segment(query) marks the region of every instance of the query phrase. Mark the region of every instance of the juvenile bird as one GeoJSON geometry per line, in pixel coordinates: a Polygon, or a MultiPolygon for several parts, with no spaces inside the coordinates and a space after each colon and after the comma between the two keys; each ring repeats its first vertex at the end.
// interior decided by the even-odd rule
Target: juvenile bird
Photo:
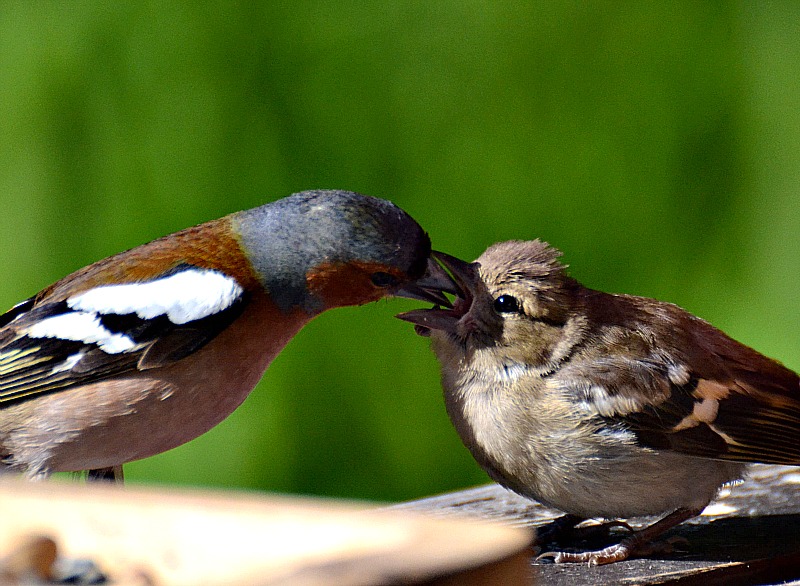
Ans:
{"type": "Polygon", "coordinates": [[[387,201],[342,191],[309,191],[189,228],[105,259],[72,273],[0,316],[0,471],[20,471],[30,478],[47,476],[50,472],[90,470],[90,478],[120,478],[122,464],[174,448],[202,434],[223,420],[247,397],[272,360],[305,323],[329,308],[368,303],[389,295],[441,301],[442,295],[425,287],[448,290],[448,277],[430,257],[430,238],[407,213],[387,201]]]}
{"type": "Polygon", "coordinates": [[[446,408],[465,445],[493,479],[505,487],[567,513],[560,525],[567,528],[592,517],[617,518],[667,514],[663,519],[600,551],[552,554],[556,562],[602,564],[627,559],[668,529],[700,513],[724,483],[741,478],[748,462],[800,465],[800,382],[798,375],[675,305],[641,297],[609,294],[586,288],[566,274],[559,251],[539,241],[507,241],[491,247],[472,264],[435,252],[462,287],[454,307],[411,311],[397,317],[415,323],[418,333],[430,336],[434,352],[440,360],[446,408]]]}

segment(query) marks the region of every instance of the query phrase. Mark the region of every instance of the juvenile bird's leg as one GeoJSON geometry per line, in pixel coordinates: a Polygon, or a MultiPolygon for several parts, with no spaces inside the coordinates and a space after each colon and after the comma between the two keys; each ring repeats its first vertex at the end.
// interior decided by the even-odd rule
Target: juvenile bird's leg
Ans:
{"type": "Polygon", "coordinates": [[[577,525],[585,520],[583,517],[567,514],[557,518],[543,526],[536,528],[536,535],[534,541],[534,545],[542,545],[563,540],[567,535],[571,535],[577,525]]]}
{"type": "Polygon", "coordinates": [[[637,553],[645,553],[652,552],[652,541],[670,529],[688,519],[698,515],[702,509],[692,509],[680,508],[653,524],[635,532],[630,536],[624,539],[619,543],[596,551],[575,553],[569,552],[548,552],[540,555],[539,558],[552,557],[555,563],[587,563],[591,565],[601,565],[625,560],[637,553]]]}
{"type": "MultiPolygon", "coordinates": [[[[616,520],[576,527],[587,519],[574,515],[566,514],[537,529],[534,545],[544,545],[548,543],[592,539],[598,537],[605,537],[609,535],[611,529],[619,527],[634,533],[634,529],[627,522],[616,520]]],[[[541,554],[545,556],[549,554],[541,554]]]]}
{"type": "Polygon", "coordinates": [[[123,469],[121,465],[116,466],[89,470],[87,472],[87,480],[92,482],[99,481],[112,482],[118,484],[123,484],[124,480],[123,469]]]}

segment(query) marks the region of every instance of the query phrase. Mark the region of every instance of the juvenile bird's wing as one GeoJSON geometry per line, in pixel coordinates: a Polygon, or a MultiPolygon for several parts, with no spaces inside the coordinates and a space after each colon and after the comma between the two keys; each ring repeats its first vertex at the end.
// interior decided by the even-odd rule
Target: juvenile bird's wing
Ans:
{"type": "Polygon", "coordinates": [[[653,448],[671,450],[691,455],[729,460],[800,465],[800,377],[784,366],[737,342],[718,330],[674,306],[662,305],[669,320],[656,330],[614,328],[603,334],[607,339],[598,354],[574,365],[565,365],[559,378],[579,407],[594,414],[601,423],[632,433],[640,444],[653,448]],[[641,341],[638,345],[627,342],[630,337],[641,341]]]}
{"type": "Polygon", "coordinates": [[[219,272],[187,265],[181,265],[151,280],[118,285],[99,286],[59,300],[32,298],[16,306],[0,317],[0,406],[76,385],[100,380],[131,371],[158,368],[174,363],[201,348],[242,314],[248,300],[246,292],[234,279],[219,272]]]}
{"type": "Polygon", "coordinates": [[[800,379],[798,375],[781,364],[732,339],[702,321],[705,331],[695,329],[695,352],[686,356],[687,365],[696,383],[692,395],[700,409],[708,413],[706,427],[722,440],[717,448],[691,443],[676,437],[677,446],[682,451],[733,460],[781,464],[800,464],[800,379]],[[709,453],[699,453],[704,447],[709,453]]]}

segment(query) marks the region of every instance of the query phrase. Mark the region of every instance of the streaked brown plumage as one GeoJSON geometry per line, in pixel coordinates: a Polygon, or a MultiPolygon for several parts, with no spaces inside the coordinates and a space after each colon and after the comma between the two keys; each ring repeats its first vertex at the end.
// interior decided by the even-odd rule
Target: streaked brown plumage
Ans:
{"type": "Polygon", "coordinates": [[[445,254],[438,257],[460,281],[463,290],[453,309],[416,310],[399,316],[416,324],[419,332],[430,335],[434,351],[441,362],[447,411],[464,442],[491,477],[502,485],[574,516],[574,521],[592,517],[613,518],[668,513],[665,519],[602,551],[577,554],[554,554],[557,561],[614,562],[625,558],[663,531],[702,511],[722,484],[742,477],[747,461],[800,465],[800,381],[798,375],[673,304],[635,296],[609,294],[588,289],[566,274],[557,250],[539,241],[494,244],[471,266],[445,254]]]}

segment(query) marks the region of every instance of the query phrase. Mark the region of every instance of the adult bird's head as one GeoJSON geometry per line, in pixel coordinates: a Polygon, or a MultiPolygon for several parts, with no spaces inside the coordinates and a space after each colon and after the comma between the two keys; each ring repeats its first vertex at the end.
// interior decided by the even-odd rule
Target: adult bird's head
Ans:
{"type": "Polygon", "coordinates": [[[191,227],[96,262],[70,274],[0,316],[0,470],[11,467],[35,479],[57,471],[94,470],[92,477],[116,477],[121,464],[175,448],[212,428],[230,414],[249,394],[277,354],[308,321],[324,310],[347,305],[357,305],[394,295],[448,304],[444,292],[456,290],[443,269],[432,260],[429,237],[406,212],[386,201],[342,191],[311,191],[191,227]]]}
{"type": "Polygon", "coordinates": [[[346,191],[306,191],[260,207],[233,215],[233,229],[237,232],[255,270],[275,304],[285,312],[300,308],[311,315],[336,307],[364,304],[388,296],[398,296],[446,304],[448,300],[440,291],[455,292],[454,283],[431,257],[431,243],[427,234],[412,217],[391,202],[346,191]]]}

